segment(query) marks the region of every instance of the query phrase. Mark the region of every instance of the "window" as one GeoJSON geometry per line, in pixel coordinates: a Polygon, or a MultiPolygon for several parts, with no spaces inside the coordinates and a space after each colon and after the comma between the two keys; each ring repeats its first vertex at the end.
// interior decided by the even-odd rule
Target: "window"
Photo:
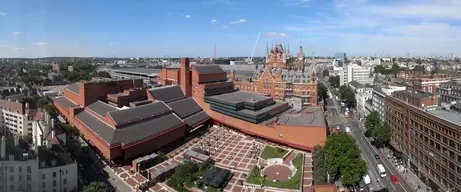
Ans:
{"type": "Polygon", "coordinates": [[[65,178],[64,177],[63,182],[64,185],[67,184],[67,179],[65,178]]]}
{"type": "Polygon", "coordinates": [[[22,175],[20,175],[19,174],[18,181],[22,181],[22,175]]]}
{"type": "Polygon", "coordinates": [[[27,180],[30,181],[31,179],[31,175],[27,175],[27,180]]]}
{"type": "Polygon", "coordinates": [[[44,182],[42,182],[42,188],[46,188],[46,183],[44,182]]]}
{"type": "Polygon", "coordinates": [[[10,191],[14,191],[14,185],[10,185],[10,191]]]}
{"type": "Polygon", "coordinates": [[[31,173],[31,166],[27,166],[27,172],[30,173],[31,173]]]}
{"type": "Polygon", "coordinates": [[[65,170],[65,174],[68,174],[68,170],[65,170]]]}
{"type": "Polygon", "coordinates": [[[32,189],[32,184],[28,184],[27,189],[29,191],[33,190],[32,189]]]}
{"type": "Polygon", "coordinates": [[[10,173],[14,173],[14,167],[10,167],[10,173]]]}
{"type": "Polygon", "coordinates": [[[56,185],[56,180],[53,180],[53,187],[57,186],[56,185]]]}
{"type": "Polygon", "coordinates": [[[46,176],[43,172],[42,177],[42,179],[46,179],[46,176]]]}
{"type": "Polygon", "coordinates": [[[54,177],[52,178],[56,178],[56,172],[53,172],[52,176],[54,177]]]}
{"type": "Polygon", "coordinates": [[[67,188],[65,186],[63,189],[63,192],[67,192],[67,188]]]}
{"type": "Polygon", "coordinates": [[[10,181],[13,181],[14,179],[14,175],[11,175],[10,177],[10,181]]]}

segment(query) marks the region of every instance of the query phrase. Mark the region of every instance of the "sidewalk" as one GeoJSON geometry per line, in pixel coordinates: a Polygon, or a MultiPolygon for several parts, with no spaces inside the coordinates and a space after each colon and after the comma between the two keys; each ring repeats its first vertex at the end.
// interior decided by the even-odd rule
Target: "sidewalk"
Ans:
{"type": "MultiPolygon", "coordinates": [[[[419,179],[416,175],[411,169],[407,168],[406,171],[406,172],[402,169],[398,170],[400,175],[403,177],[404,177],[408,184],[412,187],[414,191],[419,192],[430,192],[424,182],[419,179]],[[418,188],[419,185],[419,190],[418,188]]],[[[386,148],[384,154],[387,157],[388,155],[392,155],[391,150],[386,148]]],[[[386,158],[388,162],[395,166],[391,159],[387,158],[386,158]]]]}

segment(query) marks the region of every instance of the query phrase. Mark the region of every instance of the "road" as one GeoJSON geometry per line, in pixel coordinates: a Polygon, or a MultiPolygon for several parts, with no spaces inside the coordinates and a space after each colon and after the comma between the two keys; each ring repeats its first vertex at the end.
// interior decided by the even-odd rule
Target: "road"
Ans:
{"type": "MultiPolygon", "coordinates": [[[[413,190],[400,176],[394,168],[388,161],[382,158],[386,158],[373,147],[370,142],[364,135],[362,130],[356,120],[351,120],[347,123],[351,129],[351,135],[356,139],[361,150],[364,158],[368,162],[369,169],[368,173],[371,179],[375,189],[386,188],[392,192],[412,192],[413,190]],[[381,178],[377,171],[377,165],[382,163],[386,170],[387,177],[381,178]],[[398,185],[389,180],[391,175],[397,175],[398,180],[400,181],[398,185]],[[380,157],[380,159],[376,159],[375,156],[377,153],[380,157]]],[[[337,111],[337,114],[341,114],[338,102],[334,97],[331,100],[337,111]]]]}

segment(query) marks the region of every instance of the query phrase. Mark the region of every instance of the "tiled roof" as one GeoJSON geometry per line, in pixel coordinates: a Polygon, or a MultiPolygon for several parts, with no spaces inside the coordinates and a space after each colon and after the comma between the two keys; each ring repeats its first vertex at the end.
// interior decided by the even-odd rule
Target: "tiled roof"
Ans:
{"type": "Polygon", "coordinates": [[[1,108],[9,110],[9,111],[21,114],[24,114],[25,111],[24,106],[22,103],[16,102],[5,100],[0,100],[0,106],[1,108]]]}
{"type": "Polygon", "coordinates": [[[80,85],[79,83],[76,83],[72,84],[65,88],[72,92],[76,94],[80,94],[80,85]]]}
{"type": "Polygon", "coordinates": [[[167,86],[154,88],[149,89],[150,94],[154,97],[155,100],[160,100],[166,102],[174,101],[185,97],[179,85],[172,85],[171,86],[167,86]]]}
{"type": "MultiPolygon", "coordinates": [[[[97,135],[109,144],[123,143],[125,145],[151,136],[180,125],[184,123],[177,116],[172,113],[155,118],[150,119],[137,123],[131,124],[125,127],[119,129],[115,129],[109,126],[109,125],[98,119],[85,110],[76,116],[77,119],[81,121],[84,125],[90,129],[97,135]]],[[[129,111],[127,110],[121,110],[124,111],[129,111]]]]}
{"type": "Polygon", "coordinates": [[[173,109],[173,110],[179,117],[184,118],[191,115],[196,113],[200,111],[202,111],[202,109],[192,97],[184,99],[183,99],[166,104],[171,108],[173,109]]]}
{"type": "Polygon", "coordinates": [[[160,101],[161,102],[157,102],[136,107],[123,110],[111,111],[107,113],[111,116],[111,117],[116,125],[127,123],[147,118],[169,112],[171,110],[165,103],[160,101]]]}
{"type": "Polygon", "coordinates": [[[199,74],[210,74],[221,73],[225,73],[225,71],[218,65],[209,65],[201,64],[203,65],[196,64],[192,66],[199,74]]]}
{"type": "Polygon", "coordinates": [[[119,110],[119,109],[101,101],[98,101],[93,103],[86,107],[89,109],[102,117],[106,118],[106,113],[111,111],[115,111],[119,110]]]}

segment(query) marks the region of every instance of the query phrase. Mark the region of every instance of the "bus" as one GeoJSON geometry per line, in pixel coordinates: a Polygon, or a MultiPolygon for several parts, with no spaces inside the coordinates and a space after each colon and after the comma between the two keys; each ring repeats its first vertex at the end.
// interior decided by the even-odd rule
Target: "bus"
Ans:
{"type": "Polygon", "coordinates": [[[378,172],[382,178],[386,177],[387,176],[386,173],[384,166],[382,164],[378,164],[377,167],[378,172]]]}

